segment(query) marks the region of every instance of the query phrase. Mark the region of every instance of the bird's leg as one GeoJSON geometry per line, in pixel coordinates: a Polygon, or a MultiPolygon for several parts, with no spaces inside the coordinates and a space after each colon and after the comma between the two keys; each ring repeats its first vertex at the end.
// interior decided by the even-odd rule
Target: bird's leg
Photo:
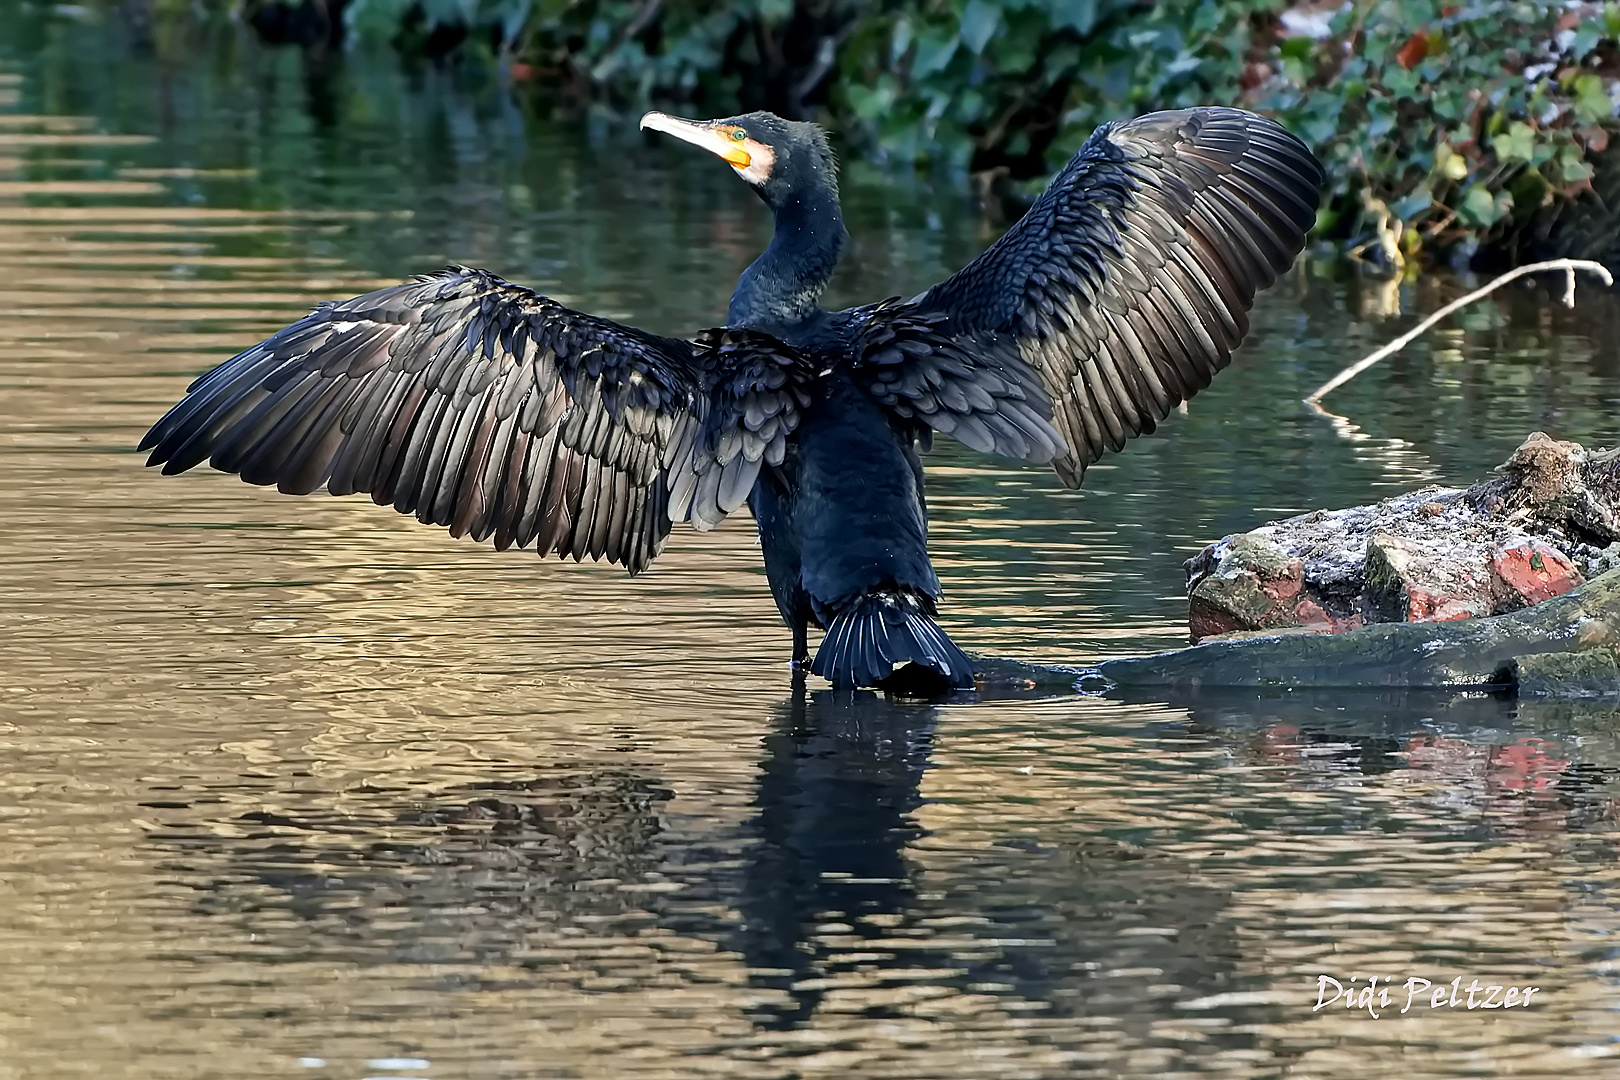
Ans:
{"type": "Polygon", "coordinates": [[[808,668],[810,658],[808,648],[807,622],[803,619],[795,620],[793,628],[793,645],[792,662],[795,669],[801,672],[808,668]]]}

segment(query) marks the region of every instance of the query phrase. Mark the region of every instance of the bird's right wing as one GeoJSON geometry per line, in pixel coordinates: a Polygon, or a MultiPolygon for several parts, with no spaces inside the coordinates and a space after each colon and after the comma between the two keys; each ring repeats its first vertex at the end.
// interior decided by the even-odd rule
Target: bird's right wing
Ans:
{"type": "Polygon", "coordinates": [[[890,347],[888,364],[869,369],[884,385],[873,388],[925,420],[936,414],[967,432],[964,441],[978,449],[1038,461],[1051,460],[1065,482],[1076,486],[1088,465],[1154,425],[1209,382],[1248,331],[1246,314],[1258,290],[1268,287],[1290,266],[1313,222],[1325,174],[1306,146],[1274,121],[1236,109],[1210,107],[1156,113],[1099,128],[1020,221],[972,263],[898,310],[933,319],[928,335],[949,338],[978,365],[952,381],[926,371],[941,353],[911,341],[916,361],[890,347]],[[960,411],[936,391],[977,379],[1018,406],[1006,411],[1016,430],[1007,438],[981,414],[963,426],[960,411]],[[1030,419],[1043,411],[1066,446],[1053,455],[1030,419]],[[1048,399],[1031,407],[1031,395],[1018,396],[1021,371],[1048,399]]]}
{"type": "Polygon", "coordinates": [[[726,351],[647,333],[575,311],[484,271],[457,267],[347,301],[328,304],[199,378],[140,443],[166,474],[187,470],[207,458],[217,468],[293,494],[368,492],[376,502],[481,541],[493,536],[496,548],[534,544],[541,554],[610,559],[637,573],[658,554],[673,522],[689,517],[706,528],[737,506],[729,431],[752,418],[746,405],[760,392],[746,375],[728,397],[726,374],[759,366],[772,338],[726,351]],[[744,402],[743,408],[710,409],[711,400],[744,402]]]}

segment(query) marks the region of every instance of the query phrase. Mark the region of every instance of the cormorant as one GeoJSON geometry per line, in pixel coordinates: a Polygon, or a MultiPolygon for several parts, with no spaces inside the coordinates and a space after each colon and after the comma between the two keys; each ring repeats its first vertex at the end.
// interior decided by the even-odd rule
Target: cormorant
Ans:
{"type": "Polygon", "coordinates": [[[1314,220],[1324,173],[1306,146],[1273,121],[1232,108],[1206,107],[1151,114],[1099,127],[1018,222],[965,268],[917,296],[827,312],[817,304],[845,244],[833,154],[820,127],[759,112],[701,123],[649,112],[640,123],[717,153],[774,211],[774,239],[739,278],[725,325],[683,341],[580,313],[483,270],[456,266],[347,301],[331,302],[199,378],[139,444],[168,475],[203,462],[290,494],[362,492],[459,536],[622,564],[634,575],[659,553],[674,521],[706,531],[748,502],[759,528],[767,576],[802,670],[811,623],[826,630],[810,670],[840,687],[907,684],[971,689],[974,666],[934,621],[941,587],[928,559],[921,451],[938,431],[984,453],[1052,465],[1065,485],[1078,486],[1088,465],[1145,431],[1207,384],[1245,335],[1252,297],[1290,266],[1314,220]]]}

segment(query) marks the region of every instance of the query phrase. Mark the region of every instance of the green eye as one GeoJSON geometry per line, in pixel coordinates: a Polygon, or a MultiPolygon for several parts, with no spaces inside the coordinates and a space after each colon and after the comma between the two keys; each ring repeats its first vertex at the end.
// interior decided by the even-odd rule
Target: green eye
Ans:
{"type": "Polygon", "coordinates": [[[732,133],[732,138],[736,141],[744,141],[747,137],[745,132],[741,129],[735,129],[732,133]]]}

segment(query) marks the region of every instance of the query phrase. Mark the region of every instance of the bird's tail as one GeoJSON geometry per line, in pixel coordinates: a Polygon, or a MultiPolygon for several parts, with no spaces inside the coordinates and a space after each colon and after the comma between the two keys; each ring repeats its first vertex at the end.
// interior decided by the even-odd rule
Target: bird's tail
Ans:
{"type": "Polygon", "coordinates": [[[936,674],[939,689],[974,689],[974,669],[968,658],[935,623],[926,601],[914,594],[899,591],[865,594],[846,606],[830,621],[810,671],[831,681],[838,690],[881,684],[909,662],[936,674]]]}

